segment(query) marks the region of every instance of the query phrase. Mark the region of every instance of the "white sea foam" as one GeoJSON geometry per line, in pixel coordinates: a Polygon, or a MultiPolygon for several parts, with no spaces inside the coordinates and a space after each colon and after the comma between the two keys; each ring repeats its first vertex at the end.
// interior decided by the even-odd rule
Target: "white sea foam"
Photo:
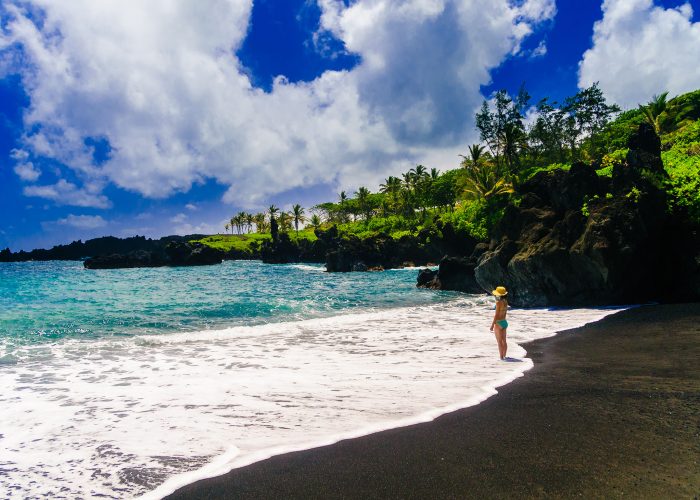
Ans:
{"type": "Polygon", "coordinates": [[[324,272],[326,271],[325,266],[318,265],[302,264],[289,264],[290,267],[301,270],[306,271],[320,272],[324,272]]]}
{"type": "Polygon", "coordinates": [[[477,403],[493,395],[498,387],[522,375],[532,364],[518,343],[543,337],[602,318],[613,309],[541,310],[512,310],[509,314],[509,355],[522,362],[499,362],[495,342],[488,330],[493,306],[482,298],[450,300],[442,304],[214,331],[85,341],[64,341],[51,347],[40,360],[32,356],[16,364],[0,365],[1,450],[0,492],[11,498],[39,497],[68,498],[97,496],[158,498],[187,483],[284,452],[316,446],[388,428],[430,420],[441,414],[477,403]]]}

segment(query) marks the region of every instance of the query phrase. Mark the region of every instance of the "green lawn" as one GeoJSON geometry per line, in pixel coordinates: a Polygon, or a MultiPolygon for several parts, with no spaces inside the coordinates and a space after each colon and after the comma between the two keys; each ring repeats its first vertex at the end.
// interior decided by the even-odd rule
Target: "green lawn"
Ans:
{"type": "Polygon", "coordinates": [[[268,240],[271,238],[269,234],[250,233],[250,234],[233,235],[227,234],[219,234],[206,237],[199,240],[195,240],[192,242],[199,242],[216,249],[224,251],[235,250],[249,252],[251,244],[255,242],[262,243],[262,241],[268,240]]]}
{"type": "MultiPolygon", "coordinates": [[[[208,236],[199,240],[193,240],[192,242],[202,243],[213,248],[227,252],[233,249],[238,251],[251,252],[251,245],[258,244],[271,239],[271,235],[268,233],[263,234],[257,233],[249,233],[247,234],[220,234],[208,236]]],[[[298,238],[296,232],[292,231],[289,234],[292,241],[299,239],[306,239],[312,241],[317,239],[312,229],[299,230],[298,238]]]]}

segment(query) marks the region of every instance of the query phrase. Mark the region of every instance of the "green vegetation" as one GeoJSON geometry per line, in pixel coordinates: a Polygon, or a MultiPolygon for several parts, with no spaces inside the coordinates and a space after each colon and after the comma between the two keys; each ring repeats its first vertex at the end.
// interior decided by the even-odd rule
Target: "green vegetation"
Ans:
{"type": "Polygon", "coordinates": [[[192,241],[202,243],[214,248],[227,252],[233,250],[243,252],[250,252],[252,247],[258,245],[262,242],[271,238],[269,234],[251,233],[253,234],[228,235],[230,234],[208,236],[199,240],[192,241]]]}
{"type": "Polygon", "coordinates": [[[684,126],[680,127],[672,133],[662,137],[662,158],[666,170],[670,176],[669,187],[671,195],[673,209],[686,210],[693,220],[700,221],[700,120],[686,122],[684,126]]]}
{"type": "MultiPolygon", "coordinates": [[[[662,138],[662,159],[669,178],[662,186],[670,193],[670,209],[689,214],[695,221],[700,222],[700,90],[669,99],[667,92],[656,96],[648,103],[624,112],[606,100],[601,90],[594,84],[559,103],[543,99],[533,107],[524,88],[513,98],[503,90],[496,93],[490,103],[485,101],[475,117],[481,143],[470,145],[456,167],[443,172],[418,165],[401,174],[387,177],[375,193],[362,185],[350,196],[343,190],[337,200],[319,204],[309,209],[296,205],[288,213],[273,205],[264,212],[253,214],[239,211],[224,227],[226,234],[207,237],[199,241],[216,248],[251,253],[270,237],[274,225],[279,232],[288,233],[292,241],[317,239],[314,230],[336,225],[341,236],[353,235],[362,238],[383,234],[398,239],[449,222],[457,232],[485,241],[491,229],[503,215],[506,205],[519,201],[519,186],[538,173],[569,169],[572,163],[582,161],[594,165],[599,176],[610,177],[615,167],[626,163],[628,137],[646,120],[662,138]],[[537,113],[535,121],[526,126],[525,114],[534,109],[537,113]]],[[[588,217],[588,199],[580,211],[588,217]]],[[[631,191],[628,197],[637,200],[641,193],[631,191]]]]}

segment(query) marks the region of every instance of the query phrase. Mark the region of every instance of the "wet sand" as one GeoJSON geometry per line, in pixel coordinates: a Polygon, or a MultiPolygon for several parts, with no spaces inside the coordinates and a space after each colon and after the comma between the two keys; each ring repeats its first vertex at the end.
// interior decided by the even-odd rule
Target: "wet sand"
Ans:
{"type": "Polygon", "coordinates": [[[507,498],[573,497],[598,498],[700,498],[700,304],[691,304],[647,306],[617,313],[593,324],[524,345],[536,365],[525,376],[499,389],[499,394],[478,405],[442,416],[433,422],[394,429],[320,448],[278,456],[182,488],[169,498],[195,499],[242,498],[507,498]]]}

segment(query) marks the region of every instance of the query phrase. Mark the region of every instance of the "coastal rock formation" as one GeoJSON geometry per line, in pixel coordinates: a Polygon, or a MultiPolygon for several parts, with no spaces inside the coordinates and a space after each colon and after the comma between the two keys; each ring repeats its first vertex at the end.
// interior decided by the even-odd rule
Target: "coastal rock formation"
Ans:
{"type": "Polygon", "coordinates": [[[279,232],[276,221],[271,227],[272,240],[263,242],[259,250],[260,257],[264,263],[275,264],[282,264],[298,262],[317,263],[321,263],[325,262],[326,254],[329,249],[337,245],[336,241],[338,236],[337,228],[334,226],[325,231],[315,230],[316,240],[300,239],[296,241],[292,241],[288,233],[279,232]]]}
{"type": "Polygon", "coordinates": [[[435,289],[457,291],[474,294],[483,293],[483,291],[475,279],[475,266],[474,262],[467,258],[446,256],[441,260],[438,271],[433,271],[429,269],[422,269],[419,273],[417,286],[419,287],[435,289]]]}
{"type": "Polygon", "coordinates": [[[89,258],[84,261],[84,267],[88,269],[106,269],[152,267],[175,266],[194,266],[220,264],[223,258],[222,252],[202,244],[196,243],[187,243],[172,241],[161,250],[151,251],[139,250],[122,254],[115,254],[103,255],[89,258]]]}
{"type": "Polygon", "coordinates": [[[167,245],[165,249],[165,253],[168,259],[168,265],[175,266],[193,266],[219,264],[223,261],[223,253],[209,246],[198,243],[188,243],[174,242],[167,245]]]}
{"type": "Polygon", "coordinates": [[[169,236],[158,239],[153,239],[137,236],[126,238],[120,238],[109,236],[91,239],[84,241],[78,240],[66,245],[58,245],[48,249],[38,249],[30,251],[21,251],[13,253],[8,249],[0,251],[0,262],[13,262],[33,260],[37,261],[60,260],[81,260],[87,257],[121,254],[127,254],[140,251],[151,252],[162,252],[169,243],[176,242],[184,242],[204,238],[202,234],[193,234],[184,236],[169,236]]]}
{"type": "Polygon", "coordinates": [[[361,239],[353,235],[337,237],[337,229],[331,228],[336,236],[326,240],[326,267],[328,272],[347,272],[361,270],[373,270],[397,268],[418,264],[423,265],[438,261],[443,255],[466,256],[473,252],[477,241],[465,235],[457,234],[452,225],[437,223],[412,236],[406,235],[396,239],[384,233],[361,239]]]}
{"type": "Polygon", "coordinates": [[[468,256],[473,252],[478,242],[473,238],[457,232],[450,223],[444,224],[438,221],[414,235],[405,235],[397,239],[386,233],[379,233],[361,238],[352,234],[340,234],[336,225],[324,230],[318,229],[314,231],[316,238],[313,242],[307,239],[292,240],[288,234],[279,232],[273,225],[272,239],[263,243],[258,251],[263,262],[276,264],[298,262],[325,263],[327,272],[361,272],[428,264],[439,260],[442,255],[468,256]]]}
{"type": "Polygon", "coordinates": [[[660,157],[660,143],[652,128],[644,123],[630,139],[627,162],[614,168],[612,179],[599,178],[592,166],[577,163],[568,171],[540,172],[521,187],[524,194],[519,206],[509,206],[500,222],[494,229],[489,249],[481,255],[474,273],[476,281],[485,292],[500,284],[511,289],[510,300],[513,305],[534,306],[627,303],[668,299],[671,294],[684,295],[689,300],[697,300],[700,295],[700,246],[697,229],[687,222],[677,223],[668,215],[666,195],[660,186],[666,176],[660,157]]]}
{"type": "Polygon", "coordinates": [[[263,242],[259,252],[264,263],[275,264],[282,264],[300,262],[300,253],[298,245],[292,242],[288,234],[275,231],[271,240],[263,242]]]}
{"type": "Polygon", "coordinates": [[[427,262],[435,257],[429,250],[419,244],[416,238],[406,237],[396,240],[389,235],[381,233],[375,236],[361,239],[353,235],[337,240],[335,248],[331,248],[326,254],[326,271],[331,272],[345,272],[395,268],[400,267],[407,261],[427,262]]]}
{"type": "Polygon", "coordinates": [[[418,274],[417,281],[417,287],[435,289],[439,289],[437,279],[437,275],[438,271],[427,268],[423,269],[420,269],[418,274]]]}
{"type": "Polygon", "coordinates": [[[138,250],[124,254],[111,254],[98,256],[86,259],[83,264],[86,269],[115,269],[126,268],[149,267],[161,267],[166,265],[166,261],[162,252],[158,252],[138,250]]]}

